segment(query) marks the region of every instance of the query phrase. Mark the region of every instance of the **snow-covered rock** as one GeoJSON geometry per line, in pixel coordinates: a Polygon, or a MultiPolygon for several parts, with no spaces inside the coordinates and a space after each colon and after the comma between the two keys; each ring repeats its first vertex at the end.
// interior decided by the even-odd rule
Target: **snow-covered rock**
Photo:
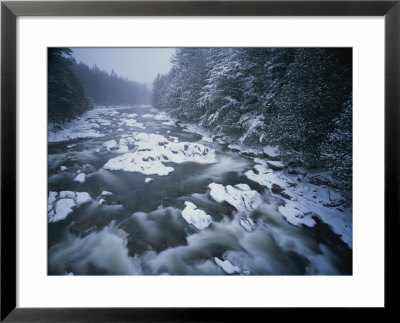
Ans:
{"type": "Polygon", "coordinates": [[[76,204],[74,200],[70,198],[62,198],[56,202],[54,213],[53,215],[49,217],[49,222],[56,222],[64,219],[73,211],[72,209],[76,204]]]}
{"type": "Polygon", "coordinates": [[[50,206],[55,202],[58,195],[58,192],[56,192],[50,191],[49,194],[48,201],[48,205],[50,206]]]}
{"type": "Polygon", "coordinates": [[[228,146],[231,150],[240,152],[241,155],[248,157],[263,157],[263,153],[262,150],[258,149],[249,148],[239,144],[229,144],[228,146]]]}
{"type": "Polygon", "coordinates": [[[307,170],[301,167],[289,167],[288,170],[288,174],[300,175],[304,176],[307,175],[307,170]]]}
{"type": "Polygon", "coordinates": [[[131,172],[138,172],[147,175],[158,175],[160,176],[167,175],[175,169],[172,167],[165,166],[162,162],[168,160],[168,158],[163,159],[163,154],[153,150],[150,151],[137,151],[133,153],[127,153],[109,160],[103,167],[104,169],[113,170],[121,170],[131,172]]]}
{"type": "Polygon", "coordinates": [[[274,170],[282,170],[285,166],[282,162],[278,161],[266,161],[266,163],[269,167],[270,168],[274,170]]]}
{"type": "Polygon", "coordinates": [[[114,149],[117,149],[118,148],[118,144],[117,144],[116,140],[109,140],[111,141],[104,142],[103,145],[104,146],[106,147],[108,151],[110,151],[114,149]]]}
{"type": "Polygon", "coordinates": [[[60,193],[54,192],[49,192],[48,205],[48,222],[56,222],[65,219],[73,211],[73,207],[78,207],[84,204],[91,202],[92,200],[91,196],[86,192],[61,191],[60,193]]]}
{"type": "Polygon", "coordinates": [[[82,173],[79,173],[74,179],[74,181],[81,183],[85,182],[86,178],[86,174],[82,173]]]}
{"type": "Polygon", "coordinates": [[[137,151],[132,153],[128,153],[109,160],[102,168],[112,170],[120,170],[132,172],[139,172],[146,175],[158,175],[160,176],[167,175],[175,169],[169,166],[165,166],[164,163],[172,162],[175,163],[194,162],[201,163],[212,163],[216,162],[215,151],[212,149],[200,144],[183,142],[177,143],[169,142],[163,135],[140,133],[136,133],[134,139],[137,145],[137,151]]]}
{"type": "Polygon", "coordinates": [[[59,198],[70,198],[75,199],[76,197],[76,193],[71,191],[61,191],[59,194],[59,198]]]}
{"type": "Polygon", "coordinates": [[[158,146],[164,146],[169,142],[168,139],[163,136],[158,134],[140,133],[135,132],[134,134],[133,141],[137,146],[137,151],[144,150],[152,150],[158,148],[158,146]]]}
{"type": "Polygon", "coordinates": [[[245,173],[245,176],[249,179],[272,190],[273,184],[277,185],[283,189],[286,189],[290,187],[289,180],[280,176],[280,174],[274,172],[265,165],[255,165],[255,170],[250,170],[245,173]]]}
{"type": "Polygon", "coordinates": [[[203,210],[198,209],[197,206],[190,202],[186,201],[185,204],[185,208],[182,212],[182,217],[190,224],[194,226],[198,229],[201,230],[209,226],[212,222],[212,218],[211,216],[206,214],[203,210]]]}
{"type": "Polygon", "coordinates": [[[277,146],[272,146],[268,145],[264,147],[263,148],[263,152],[265,157],[272,160],[279,160],[280,156],[279,150],[277,146]]]}
{"type": "Polygon", "coordinates": [[[67,170],[67,167],[65,166],[60,166],[60,170],[63,171],[67,170]]]}
{"type": "Polygon", "coordinates": [[[128,147],[128,140],[123,138],[122,137],[119,141],[119,144],[117,152],[121,153],[125,153],[128,152],[129,148],[128,147]]]}
{"type": "Polygon", "coordinates": [[[227,260],[223,261],[216,257],[214,257],[214,259],[217,265],[221,268],[222,268],[225,273],[230,274],[240,273],[241,271],[240,267],[234,266],[227,260]]]}
{"type": "Polygon", "coordinates": [[[153,179],[148,177],[147,177],[144,182],[147,183],[151,182],[153,179]]]}
{"type": "Polygon", "coordinates": [[[113,194],[112,192],[106,191],[102,191],[101,195],[104,196],[109,196],[113,194]]]}
{"type": "Polygon", "coordinates": [[[203,136],[202,139],[202,141],[209,142],[213,142],[213,138],[212,138],[208,136],[203,136]]]}
{"type": "Polygon", "coordinates": [[[88,192],[77,192],[76,195],[76,204],[78,205],[82,205],[88,203],[88,202],[92,201],[92,199],[88,192]]]}
{"type": "Polygon", "coordinates": [[[212,183],[208,186],[210,189],[210,196],[216,201],[220,203],[224,202],[224,201],[236,208],[239,211],[251,211],[259,206],[263,203],[261,196],[257,191],[251,189],[247,184],[238,184],[234,186],[228,185],[225,188],[222,184],[212,183]]]}

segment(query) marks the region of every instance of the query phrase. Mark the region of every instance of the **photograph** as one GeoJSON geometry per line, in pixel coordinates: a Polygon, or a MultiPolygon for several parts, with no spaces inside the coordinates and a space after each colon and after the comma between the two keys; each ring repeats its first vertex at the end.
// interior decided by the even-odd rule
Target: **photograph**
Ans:
{"type": "Polygon", "coordinates": [[[238,276],[261,275],[353,275],[353,48],[348,47],[47,47],[47,248],[47,275],[234,275],[238,276]]]}

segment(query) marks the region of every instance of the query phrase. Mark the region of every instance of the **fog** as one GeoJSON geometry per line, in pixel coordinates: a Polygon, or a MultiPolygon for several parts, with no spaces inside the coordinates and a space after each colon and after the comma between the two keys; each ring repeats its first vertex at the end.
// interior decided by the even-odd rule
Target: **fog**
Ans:
{"type": "Polygon", "coordinates": [[[163,74],[167,73],[171,67],[170,59],[176,48],[71,48],[73,51],[73,56],[78,62],[82,62],[91,67],[97,65],[100,69],[110,73],[113,71],[120,76],[128,78],[130,80],[142,83],[146,83],[150,85],[158,73],[163,74]]]}

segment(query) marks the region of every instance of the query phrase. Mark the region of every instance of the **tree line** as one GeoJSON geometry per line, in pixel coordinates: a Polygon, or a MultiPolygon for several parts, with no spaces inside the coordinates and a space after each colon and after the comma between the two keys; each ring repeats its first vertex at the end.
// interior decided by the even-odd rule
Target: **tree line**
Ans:
{"type": "Polygon", "coordinates": [[[146,85],[131,81],[125,78],[119,76],[113,72],[109,73],[101,70],[96,66],[91,68],[85,64],[76,62],[72,55],[72,50],[68,48],[48,48],[48,120],[55,131],[61,124],[72,120],[86,111],[91,109],[96,105],[125,105],[148,104],[151,102],[151,92],[146,85]]]}
{"type": "Polygon", "coordinates": [[[309,168],[327,169],[340,188],[349,191],[352,183],[352,50],[348,48],[179,48],[171,60],[173,66],[168,74],[157,76],[153,83],[153,107],[167,110],[170,114],[183,121],[197,123],[217,134],[226,135],[232,139],[248,146],[275,145],[280,146],[284,160],[309,168]]]}
{"type": "Polygon", "coordinates": [[[99,69],[97,66],[91,67],[83,63],[78,63],[74,60],[72,65],[74,73],[78,76],[86,92],[96,105],[130,105],[151,104],[151,92],[145,84],[138,83],[119,76],[113,71],[109,73],[99,69]]]}

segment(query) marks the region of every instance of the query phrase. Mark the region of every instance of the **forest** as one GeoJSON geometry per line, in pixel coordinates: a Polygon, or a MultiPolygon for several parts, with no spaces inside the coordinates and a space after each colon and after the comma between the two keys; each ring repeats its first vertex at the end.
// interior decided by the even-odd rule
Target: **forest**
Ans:
{"type": "Polygon", "coordinates": [[[138,83],[119,76],[113,72],[108,73],[99,69],[97,66],[91,67],[83,63],[78,63],[72,56],[72,50],[68,48],[48,48],[48,107],[49,121],[55,129],[66,122],[73,120],[84,112],[92,109],[98,105],[104,106],[109,105],[132,105],[149,104],[151,101],[151,92],[145,84],[138,83]]]}
{"type": "Polygon", "coordinates": [[[171,60],[174,65],[168,74],[156,76],[153,86],[153,106],[166,111],[173,116],[185,122],[195,123],[217,134],[225,136],[231,142],[238,142],[251,148],[268,144],[278,146],[285,161],[309,169],[324,169],[328,171],[335,186],[347,195],[351,195],[352,177],[352,49],[348,48],[179,48],[171,60]]]}

